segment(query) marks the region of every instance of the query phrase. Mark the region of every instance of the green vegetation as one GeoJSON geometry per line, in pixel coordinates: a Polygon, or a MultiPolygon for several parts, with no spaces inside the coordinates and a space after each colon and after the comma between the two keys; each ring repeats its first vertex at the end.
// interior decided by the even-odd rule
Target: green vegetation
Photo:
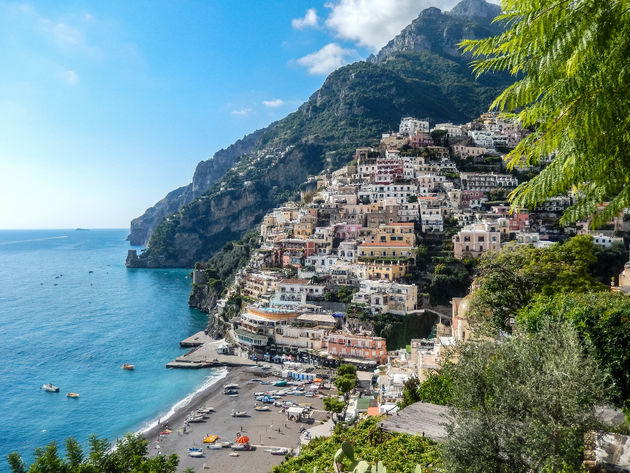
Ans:
{"type": "Polygon", "coordinates": [[[85,455],[80,445],[72,438],[66,439],[66,457],[60,457],[56,443],[52,442],[44,448],[36,448],[35,453],[35,460],[30,466],[26,465],[18,453],[11,453],[7,459],[12,473],[157,473],[174,473],[178,464],[178,459],[177,455],[164,456],[160,455],[149,458],[147,454],[148,441],[138,435],[127,435],[116,443],[116,448],[112,450],[112,446],[108,441],[92,436],[89,441],[89,454],[85,455]]]}
{"type": "Polygon", "coordinates": [[[561,222],[567,223],[596,214],[595,224],[605,223],[630,206],[630,163],[627,158],[630,153],[630,71],[627,66],[627,59],[630,55],[630,9],[627,0],[581,0],[573,2],[541,0],[532,5],[531,0],[510,0],[502,3],[506,12],[499,17],[508,27],[502,34],[487,39],[463,42],[464,51],[471,51],[478,60],[474,62],[477,74],[507,70],[518,80],[497,97],[491,107],[506,111],[516,111],[522,126],[536,129],[506,156],[510,166],[539,163],[541,157],[554,155],[553,161],[531,180],[520,185],[510,196],[513,207],[534,207],[550,197],[577,190],[577,201],[563,215],[561,222]],[[597,208],[606,200],[610,205],[597,208]]]}
{"type": "Polygon", "coordinates": [[[336,398],[332,397],[328,397],[323,399],[324,409],[332,413],[340,413],[344,410],[346,403],[336,398]]]}
{"type": "Polygon", "coordinates": [[[423,402],[441,405],[449,405],[452,399],[453,385],[453,380],[450,371],[452,368],[452,364],[447,362],[440,370],[433,372],[421,383],[417,377],[413,377],[404,382],[403,399],[399,404],[400,409],[417,402],[423,402]]]}
{"type": "Polygon", "coordinates": [[[528,305],[536,295],[551,296],[559,293],[601,291],[607,288],[590,274],[590,266],[596,262],[594,245],[590,236],[577,236],[564,243],[544,248],[535,248],[531,245],[505,246],[501,251],[489,252],[480,258],[478,266],[478,274],[474,281],[470,317],[471,321],[492,331],[502,330],[510,332],[518,311],[528,305]]]}
{"type": "Polygon", "coordinates": [[[260,233],[252,231],[245,234],[240,240],[229,242],[218,252],[211,257],[206,263],[196,263],[195,269],[204,269],[206,273],[207,283],[217,294],[221,294],[231,281],[238,270],[246,265],[252,252],[256,249],[260,247],[260,233]]]}
{"type": "Polygon", "coordinates": [[[585,294],[559,294],[552,298],[538,297],[527,307],[519,312],[517,323],[524,330],[530,333],[538,333],[545,325],[558,320],[567,320],[575,327],[587,350],[591,352],[600,369],[608,374],[610,400],[619,406],[630,407],[630,301],[627,296],[617,293],[589,293],[585,294]]]}
{"type": "Polygon", "coordinates": [[[325,300],[331,302],[350,303],[352,300],[353,294],[359,290],[352,287],[340,287],[335,290],[327,292],[324,297],[325,300]]]}
{"type": "Polygon", "coordinates": [[[590,356],[586,356],[583,344],[573,326],[568,323],[542,323],[540,331],[532,335],[518,330],[510,337],[501,341],[469,342],[462,347],[459,360],[451,372],[453,377],[452,422],[447,426],[448,436],[444,444],[444,461],[448,472],[499,472],[512,473],[536,471],[558,472],[569,466],[579,470],[583,457],[584,433],[599,426],[594,410],[605,399],[604,374],[590,356]]]}
{"type": "MultiPolygon", "coordinates": [[[[441,463],[439,450],[436,444],[427,438],[403,434],[383,432],[377,425],[379,418],[369,418],[352,427],[348,427],[338,424],[333,435],[328,438],[315,438],[309,444],[302,448],[301,453],[298,457],[291,458],[282,464],[274,467],[271,473],[295,473],[301,470],[311,473],[316,467],[318,472],[330,471],[333,464],[340,445],[346,442],[353,446],[353,455],[371,464],[377,464],[380,460],[390,472],[403,473],[415,473],[418,464],[425,468],[424,472],[432,472],[437,470],[441,463]]],[[[345,460],[344,464],[346,468],[351,465],[351,461],[345,460]]]]}
{"type": "Polygon", "coordinates": [[[339,394],[343,395],[345,403],[348,403],[349,396],[356,386],[357,381],[356,366],[349,364],[342,364],[337,369],[337,376],[334,382],[334,384],[339,394]]]}
{"type": "Polygon", "coordinates": [[[405,347],[412,338],[426,338],[430,334],[438,316],[428,311],[421,315],[417,314],[400,315],[387,313],[383,314],[372,314],[363,307],[356,305],[348,305],[348,316],[367,322],[371,325],[376,336],[385,338],[388,350],[394,350],[405,347]]]}

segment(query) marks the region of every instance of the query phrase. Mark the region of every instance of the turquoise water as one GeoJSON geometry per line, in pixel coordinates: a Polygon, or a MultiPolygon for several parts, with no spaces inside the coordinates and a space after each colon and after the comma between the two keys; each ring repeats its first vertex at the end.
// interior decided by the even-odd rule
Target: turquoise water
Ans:
{"type": "Polygon", "coordinates": [[[206,315],[187,307],[190,280],[188,270],[126,270],[124,261],[128,247],[125,230],[42,230],[38,231],[0,231],[0,413],[0,472],[7,469],[6,454],[17,450],[30,461],[33,449],[55,440],[61,446],[65,437],[72,436],[84,444],[91,433],[114,440],[126,432],[135,431],[166,414],[173,405],[206,382],[211,373],[206,371],[166,370],[165,363],[184,352],[178,345],[178,341],[205,327],[206,315]],[[41,385],[50,381],[60,387],[61,393],[43,392],[41,385]],[[135,364],[135,371],[123,371],[120,366],[126,362],[135,364]],[[78,392],[81,398],[72,399],[65,396],[66,392],[78,392]]]}

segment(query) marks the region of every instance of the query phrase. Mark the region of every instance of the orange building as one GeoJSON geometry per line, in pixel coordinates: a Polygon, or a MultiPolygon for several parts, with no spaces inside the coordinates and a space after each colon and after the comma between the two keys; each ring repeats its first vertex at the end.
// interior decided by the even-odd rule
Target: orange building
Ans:
{"type": "Polygon", "coordinates": [[[374,361],[380,364],[387,363],[387,351],[385,339],[381,337],[374,337],[355,335],[344,333],[332,333],[322,342],[322,348],[327,350],[328,355],[337,357],[374,361]]]}

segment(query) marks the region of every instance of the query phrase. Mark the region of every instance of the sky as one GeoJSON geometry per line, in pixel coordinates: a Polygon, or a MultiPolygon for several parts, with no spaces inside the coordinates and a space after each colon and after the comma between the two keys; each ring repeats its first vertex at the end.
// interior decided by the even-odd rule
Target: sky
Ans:
{"type": "Polygon", "coordinates": [[[429,5],[449,10],[458,0],[154,0],[63,1],[49,0],[26,2],[0,0],[0,229],[71,228],[123,228],[170,191],[190,182],[196,165],[235,140],[292,112],[321,86],[328,72],[376,52],[429,5]]]}

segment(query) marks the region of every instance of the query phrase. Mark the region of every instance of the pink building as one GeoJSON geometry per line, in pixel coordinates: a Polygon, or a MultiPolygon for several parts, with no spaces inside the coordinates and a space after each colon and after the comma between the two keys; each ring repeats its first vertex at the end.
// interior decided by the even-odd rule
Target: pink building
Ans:
{"type": "Polygon", "coordinates": [[[375,361],[380,364],[387,363],[387,350],[385,340],[381,337],[374,337],[355,335],[344,333],[331,333],[324,340],[321,347],[326,350],[330,356],[345,358],[350,358],[375,361]]]}

